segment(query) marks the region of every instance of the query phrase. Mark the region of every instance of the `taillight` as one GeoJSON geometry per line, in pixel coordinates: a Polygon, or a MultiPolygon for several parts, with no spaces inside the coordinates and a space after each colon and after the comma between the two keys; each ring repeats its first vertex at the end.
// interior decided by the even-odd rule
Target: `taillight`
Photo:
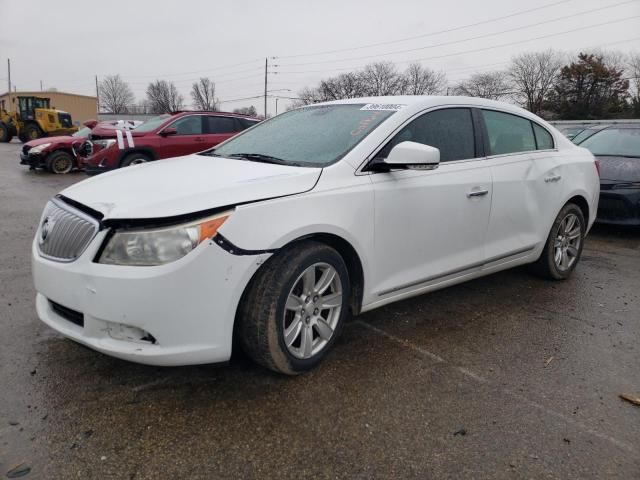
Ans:
{"type": "Polygon", "coordinates": [[[594,162],[596,170],[598,174],[598,177],[602,176],[601,175],[600,167],[600,163],[598,159],[595,159],[594,162]]]}

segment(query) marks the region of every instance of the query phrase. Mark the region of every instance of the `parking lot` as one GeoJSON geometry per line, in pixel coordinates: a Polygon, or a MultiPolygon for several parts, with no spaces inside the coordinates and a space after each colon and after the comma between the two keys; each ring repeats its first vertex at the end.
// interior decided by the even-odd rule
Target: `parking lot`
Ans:
{"type": "Polygon", "coordinates": [[[56,176],[17,165],[20,143],[0,144],[0,266],[0,477],[19,464],[32,469],[26,478],[380,478],[638,478],[640,474],[640,408],[618,398],[621,393],[640,393],[640,231],[596,227],[588,237],[580,266],[567,282],[553,283],[533,277],[524,269],[516,269],[382,308],[351,320],[334,352],[315,372],[298,377],[283,377],[259,367],[239,355],[228,365],[160,369],[119,361],[77,345],[49,329],[36,318],[29,257],[32,238],[45,200],[66,186],[86,178],[83,173],[56,176]]]}

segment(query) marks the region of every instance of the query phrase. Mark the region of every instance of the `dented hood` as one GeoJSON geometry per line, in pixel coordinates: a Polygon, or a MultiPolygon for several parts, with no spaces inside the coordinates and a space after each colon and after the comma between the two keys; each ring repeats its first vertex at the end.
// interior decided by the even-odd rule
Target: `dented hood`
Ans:
{"type": "Polygon", "coordinates": [[[198,155],[189,155],[120,169],[85,180],[62,191],[61,195],[91,208],[103,214],[105,219],[138,219],[172,217],[247,202],[301,193],[312,189],[318,179],[322,169],[259,163],[236,159],[198,155]]]}

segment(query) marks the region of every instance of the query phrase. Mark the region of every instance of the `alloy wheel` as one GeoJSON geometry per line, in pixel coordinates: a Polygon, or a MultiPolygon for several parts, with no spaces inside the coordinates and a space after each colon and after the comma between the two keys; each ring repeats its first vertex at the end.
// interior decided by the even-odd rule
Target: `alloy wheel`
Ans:
{"type": "Polygon", "coordinates": [[[582,240],[582,227],[580,219],[573,213],[568,213],[560,223],[557,231],[554,246],[554,262],[558,270],[565,272],[570,269],[576,261],[579,254],[582,240]]]}
{"type": "Polygon", "coordinates": [[[340,277],[335,268],[326,263],[316,263],[304,270],[294,283],[287,297],[284,314],[283,323],[284,342],[288,351],[297,358],[308,359],[319,353],[325,347],[332,337],[339,321],[342,307],[342,285],[340,277]]]}

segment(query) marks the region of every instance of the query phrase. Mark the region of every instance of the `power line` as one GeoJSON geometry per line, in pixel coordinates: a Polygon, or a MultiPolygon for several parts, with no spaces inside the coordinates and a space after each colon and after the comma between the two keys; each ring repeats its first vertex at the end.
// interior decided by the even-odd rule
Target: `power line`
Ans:
{"type": "MultiPolygon", "coordinates": [[[[635,16],[627,17],[610,21],[585,26],[545,35],[534,37],[527,39],[490,46],[441,55],[400,61],[397,63],[403,63],[418,62],[443,58],[474,53],[526,43],[537,40],[549,38],[597,27],[613,24],[640,18],[640,14],[635,16]]],[[[307,71],[289,71],[281,73],[294,74],[321,73],[326,73],[327,70],[309,70],[307,71]]],[[[341,71],[358,69],[366,66],[366,64],[357,66],[330,68],[328,71],[341,71]]]]}
{"type": "Polygon", "coordinates": [[[439,43],[425,46],[382,53],[349,58],[325,60],[313,62],[307,62],[291,64],[285,64],[279,65],[279,67],[302,66],[341,62],[366,59],[375,58],[391,55],[407,53],[462,43],[466,42],[500,35],[538,26],[556,22],[575,17],[620,6],[626,4],[636,2],[639,0],[626,0],[615,4],[575,13],[568,15],[548,20],[533,23],[500,31],[439,43]]]}
{"type": "Polygon", "coordinates": [[[309,56],[323,55],[356,50],[380,46],[392,44],[438,35],[444,33],[448,33],[489,23],[492,23],[501,20],[552,7],[569,2],[574,0],[564,0],[553,3],[517,12],[503,16],[497,17],[474,23],[438,31],[395,40],[375,43],[353,47],[318,52],[306,54],[286,55],[284,56],[274,57],[279,59],[294,58],[309,56]]]}

